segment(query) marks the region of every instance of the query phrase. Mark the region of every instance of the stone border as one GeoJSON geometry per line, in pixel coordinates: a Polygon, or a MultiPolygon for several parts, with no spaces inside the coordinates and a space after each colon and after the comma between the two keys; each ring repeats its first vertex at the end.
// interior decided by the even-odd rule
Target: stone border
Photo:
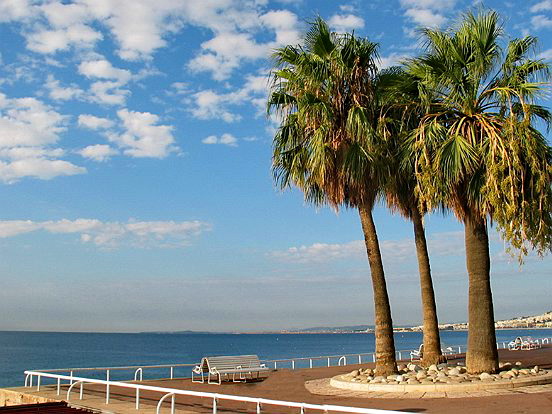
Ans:
{"type": "Polygon", "coordinates": [[[444,384],[445,383],[435,384],[368,384],[348,381],[343,379],[344,375],[339,375],[331,378],[330,385],[335,388],[354,391],[375,392],[397,392],[408,393],[412,392],[416,393],[437,392],[462,392],[479,391],[489,389],[509,389],[529,386],[534,385],[542,385],[552,383],[552,372],[547,374],[534,376],[534,377],[493,382],[481,381],[474,383],[444,384]]]}

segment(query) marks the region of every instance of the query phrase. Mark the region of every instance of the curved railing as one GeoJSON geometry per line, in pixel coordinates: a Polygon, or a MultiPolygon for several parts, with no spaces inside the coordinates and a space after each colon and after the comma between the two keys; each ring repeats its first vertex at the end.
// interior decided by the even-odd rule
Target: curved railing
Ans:
{"type": "MultiPolygon", "coordinates": [[[[157,414],[161,414],[161,405],[167,398],[171,397],[171,413],[174,414],[176,402],[175,398],[177,395],[210,399],[212,402],[212,410],[213,414],[218,413],[218,400],[248,402],[256,405],[257,413],[261,413],[262,405],[267,405],[294,408],[299,408],[303,414],[305,409],[316,410],[326,412],[331,411],[347,413],[370,414],[409,414],[404,412],[344,406],[324,405],[251,397],[205,392],[175,389],[169,388],[117,381],[102,380],[68,376],[37,371],[25,371],[26,375],[38,377],[38,385],[41,378],[49,378],[58,380],[73,381],[68,390],[67,397],[67,401],[70,401],[71,390],[78,384],[81,384],[79,399],[83,398],[83,383],[97,384],[105,386],[106,404],[110,403],[110,389],[116,387],[154,392],[158,392],[162,395],[157,404],[157,414]]],[[[136,407],[139,408],[139,391],[136,394],[136,407]]],[[[40,385],[37,386],[38,390],[40,390],[40,385]]]]}

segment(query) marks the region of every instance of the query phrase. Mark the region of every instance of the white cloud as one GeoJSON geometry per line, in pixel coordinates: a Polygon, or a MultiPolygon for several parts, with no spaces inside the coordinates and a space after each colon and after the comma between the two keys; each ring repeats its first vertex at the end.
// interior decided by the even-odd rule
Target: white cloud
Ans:
{"type": "Polygon", "coordinates": [[[185,103],[191,106],[190,111],[195,118],[202,119],[220,119],[226,122],[234,122],[241,119],[241,115],[231,112],[230,106],[238,106],[247,103],[254,105],[257,109],[258,114],[263,113],[268,93],[268,79],[266,75],[262,74],[260,75],[249,75],[245,76],[245,81],[241,87],[231,92],[221,94],[211,89],[205,90],[191,94],[191,98],[185,99],[185,103]]]}
{"type": "Polygon", "coordinates": [[[238,67],[245,61],[250,61],[262,58],[267,57],[270,52],[266,45],[257,43],[249,34],[243,33],[220,33],[211,39],[201,44],[202,53],[201,53],[189,62],[188,67],[193,72],[210,71],[215,80],[223,80],[229,77],[232,71],[238,67]]]}
{"type": "Polygon", "coordinates": [[[533,13],[552,10],[552,0],[545,0],[533,5],[529,10],[533,13]]]}
{"type": "Polygon", "coordinates": [[[79,126],[94,130],[111,128],[115,124],[112,120],[87,114],[82,114],[78,116],[78,124],[79,126]]]}
{"type": "Polygon", "coordinates": [[[429,9],[407,9],[404,14],[409,18],[415,23],[422,26],[429,27],[438,27],[447,21],[447,18],[441,14],[433,11],[429,9]]]}
{"type": "Polygon", "coordinates": [[[116,68],[108,61],[105,59],[99,59],[95,60],[85,61],[80,63],[78,69],[80,73],[89,78],[95,78],[115,80],[123,84],[127,83],[130,79],[132,75],[129,70],[116,68]]]}
{"type": "Polygon", "coordinates": [[[276,35],[275,42],[279,45],[296,44],[300,42],[300,34],[298,30],[298,20],[296,15],[288,10],[274,10],[276,11],[271,11],[264,14],[259,17],[260,21],[267,27],[274,30],[276,35]]]}
{"type": "Polygon", "coordinates": [[[137,221],[131,220],[127,222],[105,222],[95,219],[82,219],[70,220],[64,219],[56,221],[46,221],[38,222],[27,220],[8,220],[0,221],[0,238],[6,238],[41,230],[56,234],[80,234],[80,240],[84,243],[92,243],[98,246],[115,248],[121,245],[130,245],[136,247],[179,247],[187,245],[192,237],[196,237],[209,230],[213,227],[209,223],[195,220],[191,221],[137,221]]]}
{"type": "Polygon", "coordinates": [[[108,160],[112,156],[118,154],[117,150],[106,144],[97,144],[95,145],[91,145],[84,148],[78,151],[78,152],[82,157],[91,159],[98,162],[103,162],[108,160]]]}
{"type": "Polygon", "coordinates": [[[338,14],[334,14],[328,21],[328,24],[338,32],[347,32],[351,31],[355,29],[363,28],[365,23],[361,17],[351,14],[342,15],[338,14]]]}
{"type": "Polygon", "coordinates": [[[55,143],[58,139],[61,132],[65,131],[65,117],[35,98],[20,98],[10,99],[5,95],[0,93],[0,147],[27,146],[40,146],[55,143]]]}
{"type": "Polygon", "coordinates": [[[120,88],[120,83],[112,81],[99,81],[91,84],[89,92],[90,92],[89,99],[93,102],[108,105],[124,105],[126,101],[126,97],[130,94],[129,90],[120,88]]]}
{"type": "Polygon", "coordinates": [[[53,30],[41,30],[27,36],[27,47],[31,50],[35,52],[47,54],[66,50],[73,45],[80,48],[90,48],[98,41],[102,39],[101,33],[97,32],[88,26],[81,24],[77,24],[69,27],[53,30]]]}
{"type": "Polygon", "coordinates": [[[227,122],[233,122],[241,119],[240,115],[232,113],[225,108],[229,100],[225,95],[221,95],[212,90],[203,90],[192,95],[194,99],[194,106],[191,110],[192,115],[200,119],[221,119],[227,122]]]}
{"type": "Polygon", "coordinates": [[[454,7],[456,3],[456,0],[400,0],[401,6],[405,8],[426,8],[439,10],[440,9],[449,9],[454,7]]]}
{"type": "Polygon", "coordinates": [[[109,139],[123,149],[124,154],[134,157],[145,157],[164,158],[170,153],[177,150],[172,132],[173,127],[166,125],[157,125],[160,118],[156,115],[148,112],[138,112],[122,109],[117,112],[118,117],[122,121],[124,132],[120,134],[110,132],[106,134],[109,139]]]}
{"type": "Polygon", "coordinates": [[[552,19],[551,19],[544,15],[536,15],[531,18],[531,23],[534,29],[536,30],[544,28],[549,29],[547,28],[552,28],[552,19]]]}
{"type": "MultiPolygon", "coordinates": [[[[401,7],[405,9],[404,14],[408,20],[418,26],[431,27],[438,27],[443,25],[448,19],[445,15],[446,12],[453,9],[456,3],[456,0],[400,0],[401,7]]],[[[416,35],[415,31],[410,27],[402,28],[409,37],[415,37],[416,35]]]]}
{"type": "Polygon", "coordinates": [[[102,79],[94,82],[90,86],[89,99],[94,102],[109,105],[123,105],[131,91],[121,88],[131,80],[132,74],[129,70],[116,68],[106,59],[102,58],[100,59],[88,60],[80,63],[78,69],[81,74],[91,79],[102,79]]]}
{"type": "Polygon", "coordinates": [[[76,85],[64,86],[66,87],[61,86],[59,81],[54,78],[53,75],[49,74],[45,86],[49,91],[49,95],[51,99],[58,100],[69,100],[73,99],[80,98],[84,95],[84,91],[76,85]]]}
{"type": "MultiPolygon", "coordinates": [[[[366,259],[366,249],[364,241],[358,240],[340,244],[317,243],[307,246],[291,247],[285,250],[280,250],[269,253],[269,256],[279,260],[287,262],[310,263],[321,263],[345,259],[366,259]]],[[[436,233],[428,236],[428,248],[430,256],[454,256],[463,254],[464,248],[463,232],[450,232],[436,233]]],[[[380,248],[384,260],[401,261],[415,258],[416,254],[414,240],[410,239],[404,239],[400,240],[385,240],[380,242],[380,248]]]]}
{"type": "Polygon", "coordinates": [[[399,65],[401,61],[409,57],[409,55],[407,55],[399,53],[391,53],[390,55],[386,56],[381,56],[380,58],[379,65],[380,69],[384,69],[393,66],[399,65]]]}
{"type": "Polygon", "coordinates": [[[33,12],[33,8],[28,0],[3,0],[0,3],[0,22],[8,22],[12,20],[19,20],[27,17],[33,12]]]}
{"type": "Polygon", "coordinates": [[[60,140],[60,134],[66,130],[66,117],[56,112],[53,108],[34,98],[19,98],[11,99],[0,93],[0,180],[9,183],[14,182],[23,177],[32,177],[42,179],[49,179],[62,175],[72,175],[87,172],[84,168],[58,158],[64,155],[64,151],[59,148],[51,148],[60,140]]]}
{"type": "Polygon", "coordinates": [[[8,162],[0,161],[0,180],[8,183],[12,183],[24,177],[31,177],[46,180],[59,176],[67,176],[85,173],[87,169],[75,165],[67,161],[61,160],[54,160],[42,158],[27,158],[8,162]]]}
{"type": "Polygon", "coordinates": [[[220,144],[230,146],[237,146],[237,138],[236,138],[232,135],[228,133],[224,133],[219,137],[212,135],[207,137],[202,140],[202,143],[207,144],[220,144]]]}
{"type": "Polygon", "coordinates": [[[552,49],[547,49],[539,54],[538,57],[540,59],[548,60],[552,60],[552,49]]]}

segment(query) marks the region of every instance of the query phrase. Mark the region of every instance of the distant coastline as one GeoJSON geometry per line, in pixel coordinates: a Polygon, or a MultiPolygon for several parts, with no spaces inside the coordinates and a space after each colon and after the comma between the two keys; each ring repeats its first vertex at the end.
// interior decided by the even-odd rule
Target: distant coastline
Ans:
{"type": "MultiPolygon", "coordinates": [[[[265,331],[231,332],[218,332],[192,331],[188,330],[184,331],[143,332],[143,334],[231,334],[241,335],[254,334],[284,334],[288,335],[301,334],[353,334],[374,333],[374,327],[369,325],[358,325],[354,326],[330,327],[318,327],[302,329],[265,331]]],[[[506,320],[500,320],[495,322],[495,329],[499,330],[516,329],[552,329],[552,310],[539,315],[529,316],[523,316],[506,320]]],[[[468,331],[468,323],[464,322],[462,323],[450,323],[438,325],[441,331],[468,331]]],[[[423,332],[423,326],[403,326],[394,328],[394,332],[423,332]]]]}

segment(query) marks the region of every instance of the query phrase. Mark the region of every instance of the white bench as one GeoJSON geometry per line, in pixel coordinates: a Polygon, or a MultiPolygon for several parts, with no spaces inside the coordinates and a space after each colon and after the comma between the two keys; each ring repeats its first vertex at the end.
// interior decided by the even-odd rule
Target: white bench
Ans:
{"type": "Polygon", "coordinates": [[[227,379],[236,382],[243,382],[247,381],[247,374],[252,380],[255,373],[257,380],[262,372],[267,372],[270,370],[263,364],[261,364],[257,355],[243,355],[239,356],[220,356],[206,357],[202,358],[201,363],[192,370],[192,382],[205,382],[204,374],[207,374],[207,380],[209,384],[221,384],[223,375],[227,379]],[[201,377],[201,380],[194,380],[194,374],[201,377]]]}

